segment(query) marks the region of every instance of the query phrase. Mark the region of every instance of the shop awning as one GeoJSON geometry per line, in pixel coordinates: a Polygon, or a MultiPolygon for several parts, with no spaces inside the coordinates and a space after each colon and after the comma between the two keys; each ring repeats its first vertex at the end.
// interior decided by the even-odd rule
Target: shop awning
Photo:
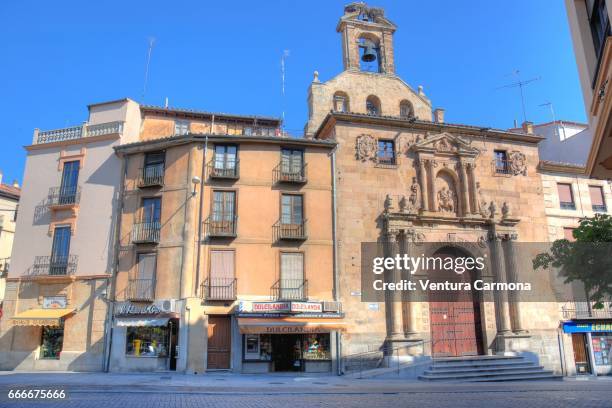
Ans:
{"type": "Polygon", "coordinates": [[[328,333],[332,331],[341,331],[345,330],[345,324],[337,319],[310,319],[288,318],[238,318],[239,331],[244,334],[291,334],[314,333],[328,333]]]}
{"type": "Polygon", "coordinates": [[[57,309],[32,309],[16,314],[12,319],[13,325],[22,326],[60,326],[62,318],[74,312],[74,309],[59,308],[57,309]]]}
{"type": "Polygon", "coordinates": [[[141,317],[136,318],[116,318],[116,327],[136,327],[151,326],[155,327],[160,326],[165,326],[168,324],[169,318],[141,317]]]}

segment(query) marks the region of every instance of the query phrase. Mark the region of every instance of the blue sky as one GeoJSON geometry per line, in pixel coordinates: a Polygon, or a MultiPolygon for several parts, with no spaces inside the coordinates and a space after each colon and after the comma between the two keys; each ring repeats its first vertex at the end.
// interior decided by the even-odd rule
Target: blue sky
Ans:
{"type": "MultiPolygon", "coordinates": [[[[102,2],[68,1],[48,2],[42,1],[0,2],[0,110],[3,124],[1,169],[6,181],[21,180],[25,158],[22,146],[30,144],[33,128],[50,129],[82,123],[86,118],[86,104],[129,96],[143,103],[162,105],[167,96],[171,106],[244,114],[281,115],[283,104],[280,79],[280,57],[285,49],[290,50],[286,68],[286,129],[299,135],[307,118],[306,94],[314,69],[319,71],[321,81],[333,77],[342,70],[340,39],[334,29],[347,1],[311,0],[307,2],[282,1],[238,2],[184,1],[106,1],[102,2]],[[155,37],[146,95],[142,96],[148,39],[155,37]]],[[[537,123],[551,120],[550,110],[537,105],[552,101],[558,119],[585,121],[585,114],[564,6],[561,0],[390,1],[377,0],[370,5],[386,8],[386,16],[399,26],[395,36],[396,72],[414,88],[421,84],[435,107],[445,107],[448,122],[508,128],[513,126],[513,120],[523,121],[518,89],[495,89],[516,80],[511,73],[518,68],[522,79],[542,77],[526,89],[527,118],[537,123]]]]}

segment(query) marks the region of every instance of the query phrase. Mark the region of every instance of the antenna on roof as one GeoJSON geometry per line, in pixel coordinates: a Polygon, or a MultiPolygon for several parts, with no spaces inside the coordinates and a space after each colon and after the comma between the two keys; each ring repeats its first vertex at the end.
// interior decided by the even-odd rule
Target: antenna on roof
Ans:
{"type": "Polygon", "coordinates": [[[283,129],[285,126],[285,62],[286,58],[290,56],[290,51],[285,49],[281,57],[281,79],[282,91],[281,89],[282,95],[282,123],[283,129]]]}
{"type": "Polygon", "coordinates": [[[145,67],[144,82],[142,95],[143,101],[144,103],[145,94],[146,94],[148,78],[150,62],[152,53],[152,50],[155,42],[155,38],[150,36],[149,41],[149,45],[147,53],[146,65],[145,67]]]}
{"type": "Polygon", "coordinates": [[[523,87],[533,82],[537,81],[541,79],[541,77],[536,77],[528,80],[522,81],[520,79],[520,70],[515,70],[509,75],[515,75],[518,79],[518,81],[513,83],[509,84],[496,88],[497,89],[510,88],[514,88],[518,87],[520,90],[521,103],[523,114],[524,121],[527,121],[526,111],[525,104],[525,98],[523,90],[523,87]]]}
{"type": "MultiPolygon", "coordinates": [[[[541,107],[549,107],[551,113],[553,125],[557,123],[555,114],[552,102],[548,101],[539,105],[541,107]]],[[[562,140],[566,139],[565,134],[565,128],[563,122],[564,121],[559,121],[560,126],[563,131],[563,135],[561,139],[562,140]]]]}
{"type": "Polygon", "coordinates": [[[168,109],[169,105],[169,101],[168,97],[165,97],[165,99],[164,108],[168,109]]]}

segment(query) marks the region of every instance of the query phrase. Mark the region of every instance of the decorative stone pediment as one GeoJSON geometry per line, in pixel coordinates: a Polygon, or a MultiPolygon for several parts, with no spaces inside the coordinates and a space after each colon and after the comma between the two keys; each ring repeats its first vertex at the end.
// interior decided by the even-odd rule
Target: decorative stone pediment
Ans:
{"type": "Polygon", "coordinates": [[[473,157],[477,156],[479,154],[479,150],[471,146],[469,142],[462,138],[446,132],[428,136],[424,139],[413,145],[412,149],[417,152],[426,152],[444,155],[453,155],[473,157]]]}

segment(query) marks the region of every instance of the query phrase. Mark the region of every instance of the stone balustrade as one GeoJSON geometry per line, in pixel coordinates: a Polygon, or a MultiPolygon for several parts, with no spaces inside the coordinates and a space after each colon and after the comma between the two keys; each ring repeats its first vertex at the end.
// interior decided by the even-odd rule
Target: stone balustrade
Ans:
{"type": "Polygon", "coordinates": [[[88,137],[101,136],[111,134],[122,134],[124,122],[120,121],[116,121],[114,122],[110,122],[91,125],[86,124],[59,129],[43,131],[36,129],[34,130],[33,144],[39,144],[60,142],[88,137]]]}

